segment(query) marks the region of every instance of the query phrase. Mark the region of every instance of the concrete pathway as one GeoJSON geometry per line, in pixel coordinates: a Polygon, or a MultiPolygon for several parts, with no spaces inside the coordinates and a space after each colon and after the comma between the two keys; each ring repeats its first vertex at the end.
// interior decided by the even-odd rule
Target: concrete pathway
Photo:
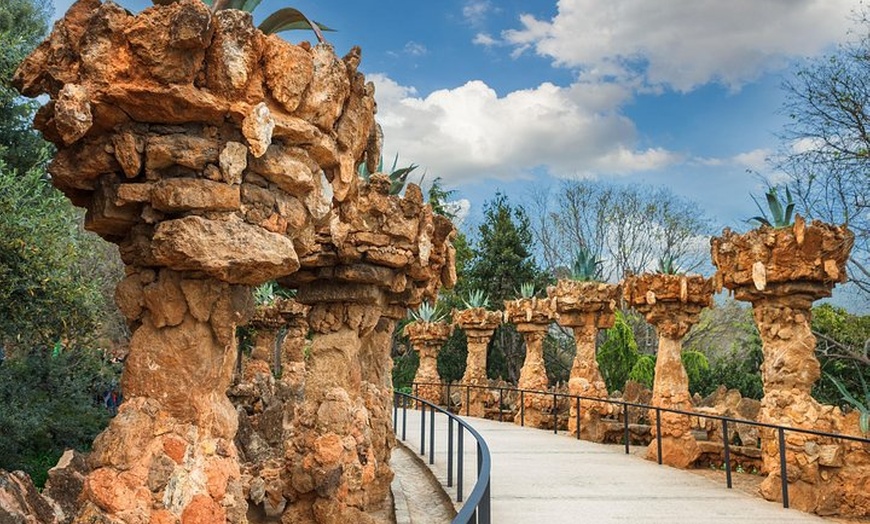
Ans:
{"type": "MultiPolygon", "coordinates": [[[[824,519],[751,496],[695,474],[656,464],[633,455],[625,455],[623,447],[579,441],[568,435],[476,418],[464,418],[483,436],[490,448],[492,459],[492,522],[500,524],[523,523],[604,523],[621,522],[644,523],[715,523],[719,522],[760,523],[825,523],[824,519]]],[[[435,421],[436,433],[435,464],[430,466],[442,485],[446,486],[447,417],[437,415],[435,421]]],[[[466,498],[476,483],[476,460],[474,439],[465,433],[464,490],[466,498]]],[[[406,422],[406,445],[419,456],[420,412],[408,409],[406,422]]],[[[426,413],[426,439],[429,439],[430,415],[426,413]]],[[[400,409],[397,426],[401,440],[402,414],[400,409]]],[[[454,501],[456,496],[455,488],[445,488],[454,501]]],[[[429,450],[427,445],[425,459],[428,465],[429,450]]]]}

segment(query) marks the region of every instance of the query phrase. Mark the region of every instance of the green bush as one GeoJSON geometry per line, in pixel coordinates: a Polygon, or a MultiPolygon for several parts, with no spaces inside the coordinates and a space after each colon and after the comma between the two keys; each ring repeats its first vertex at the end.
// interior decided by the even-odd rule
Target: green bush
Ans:
{"type": "Polygon", "coordinates": [[[3,437],[0,441],[0,468],[8,470],[22,470],[29,473],[39,487],[44,483],[46,470],[53,466],[66,448],[87,450],[98,433],[104,429],[110,417],[109,411],[102,405],[102,396],[118,383],[119,367],[106,361],[100,351],[89,349],[64,350],[40,347],[20,352],[14,357],[0,361],[0,425],[3,429],[3,437]]]}

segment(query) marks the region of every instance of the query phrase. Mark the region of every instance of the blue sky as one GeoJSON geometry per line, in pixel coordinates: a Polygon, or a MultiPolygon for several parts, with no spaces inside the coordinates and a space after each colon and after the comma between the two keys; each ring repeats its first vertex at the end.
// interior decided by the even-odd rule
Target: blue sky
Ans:
{"type": "MultiPolygon", "coordinates": [[[[763,160],[777,144],[775,135],[785,121],[777,112],[783,96],[779,86],[796,60],[821,54],[847,38],[850,11],[859,5],[856,0],[475,0],[399,1],[298,0],[290,4],[339,31],[326,35],[341,55],[357,44],[363,48],[362,69],[376,85],[380,120],[385,132],[385,157],[400,154],[400,163],[418,163],[430,179],[437,176],[471,204],[471,222],[479,215],[482,205],[498,188],[520,203],[532,186],[557,186],[561,178],[579,176],[632,184],[666,185],[675,193],[699,203],[716,225],[745,229],[742,219],[756,213],[748,194],[761,192],[762,183],[747,168],[770,176],[763,160]]],[[[254,15],[259,20],[287,3],[264,0],[254,15]]],[[[120,0],[121,5],[135,12],[151,4],[142,0],[120,0]]],[[[71,0],[55,0],[56,17],[67,8],[71,0]]],[[[311,39],[306,33],[284,33],[289,40],[311,39]]]]}

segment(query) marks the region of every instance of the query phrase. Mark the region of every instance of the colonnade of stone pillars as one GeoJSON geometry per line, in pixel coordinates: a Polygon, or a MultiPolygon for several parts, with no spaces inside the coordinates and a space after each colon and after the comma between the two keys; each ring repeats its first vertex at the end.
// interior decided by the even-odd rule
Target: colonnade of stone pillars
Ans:
{"type": "Polygon", "coordinates": [[[437,356],[442,346],[449,336],[453,326],[444,323],[415,321],[406,326],[404,332],[409,338],[413,349],[417,351],[419,356],[419,366],[415,375],[414,382],[418,384],[415,393],[418,397],[436,404],[441,404],[442,396],[441,378],[437,366],[437,356]]]}
{"type": "MultiPolygon", "coordinates": [[[[656,327],[659,337],[652,402],[653,406],[689,411],[693,408],[689,390],[688,377],[681,360],[682,339],[699,319],[700,311],[712,304],[713,285],[711,280],[698,276],[655,274],[628,276],[623,283],[624,298],[629,305],[643,314],[648,322],[656,327]]],[[[691,467],[700,454],[700,449],[691,431],[691,424],[689,416],[661,411],[661,433],[662,463],[681,468],[691,467]]],[[[649,445],[647,457],[652,460],[658,460],[658,444],[655,440],[649,445]]],[[[649,413],[652,435],[656,438],[655,411],[649,413]]]]}
{"type": "MultiPolygon", "coordinates": [[[[759,420],[767,423],[827,432],[859,435],[856,412],[845,418],[838,407],[819,404],[810,394],[813,386],[820,376],[820,365],[815,356],[816,339],[811,330],[812,301],[830,295],[835,284],[846,279],[846,263],[855,238],[848,229],[815,221],[809,225],[799,215],[791,228],[760,228],[739,236],[727,229],[711,241],[713,263],[717,268],[716,285],[732,290],[736,299],[750,302],[763,344],[762,376],[764,393],[759,420]]],[[[787,482],[790,506],[818,513],[857,516],[870,516],[870,452],[860,444],[786,431],[784,435],[787,482]]],[[[763,471],[769,475],[761,485],[761,495],[770,500],[781,500],[780,450],[777,431],[762,430],[763,471]]]]}
{"type": "Polygon", "coordinates": [[[481,417],[485,416],[485,406],[487,398],[491,398],[491,394],[486,388],[488,381],[486,372],[487,356],[487,346],[495,330],[501,323],[502,313],[498,311],[489,311],[483,308],[474,308],[461,311],[453,311],[453,323],[463,329],[467,337],[467,347],[468,351],[465,371],[462,381],[463,385],[478,386],[469,390],[462,402],[468,402],[465,410],[470,416],[481,417]]]}
{"type": "MultiPolygon", "coordinates": [[[[608,394],[605,382],[600,372],[596,358],[596,338],[599,330],[612,327],[615,322],[616,299],[619,291],[617,286],[603,283],[560,280],[556,286],[548,289],[548,296],[555,301],[557,322],[561,325],[572,329],[575,338],[576,352],[569,378],[569,394],[595,398],[607,398],[608,394]]],[[[613,407],[607,403],[581,400],[580,425],[581,437],[592,441],[603,442],[606,429],[600,418],[613,413],[613,407]]],[[[569,421],[569,432],[576,433],[578,418],[576,403],[571,402],[569,421]]]]}

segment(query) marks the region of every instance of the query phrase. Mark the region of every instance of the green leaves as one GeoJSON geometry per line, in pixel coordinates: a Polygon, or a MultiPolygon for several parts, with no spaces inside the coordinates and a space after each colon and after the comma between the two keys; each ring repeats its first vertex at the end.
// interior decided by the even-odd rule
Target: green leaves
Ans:
{"type": "Polygon", "coordinates": [[[658,264],[658,268],[657,272],[661,274],[670,275],[676,275],[681,272],[679,267],[676,263],[675,257],[669,255],[665,255],[659,259],[658,264]]]}
{"type": "Polygon", "coordinates": [[[520,297],[524,299],[529,299],[535,296],[536,292],[536,287],[534,282],[526,282],[520,285],[519,293],[520,297]]]}
{"type": "Polygon", "coordinates": [[[860,413],[859,418],[859,426],[863,434],[870,433],[870,390],[868,390],[867,383],[859,373],[865,399],[863,402],[859,400],[848,391],[842,381],[830,374],[826,374],[841,394],[844,401],[853,406],[860,413]]]}
{"type": "Polygon", "coordinates": [[[793,213],[795,205],[793,201],[791,193],[788,187],[785,188],[786,199],[782,203],[778,196],[776,187],[769,187],[765,195],[768,209],[770,213],[769,217],[754,195],[750,195],[759,210],[761,214],[750,219],[749,222],[755,222],[760,225],[764,225],[769,227],[782,228],[791,226],[793,223],[793,213]]]}
{"type": "Polygon", "coordinates": [[[467,309],[480,308],[485,308],[489,307],[489,300],[484,291],[479,289],[476,289],[471,291],[466,299],[464,299],[464,304],[467,309]]]}
{"type": "Polygon", "coordinates": [[[602,271],[602,261],[595,258],[593,254],[584,247],[580,247],[575,256],[571,269],[571,279],[578,281],[596,281],[600,280],[602,271]]]}
{"type": "MultiPolygon", "coordinates": [[[[390,195],[398,195],[403,191],[406,184],[408,176],[419,166],[414,164],[401,168],[397,168],[398,156],[397,152],[388,174],[391,182],[390,195]]],[[[364,161],[357,168],[358,175],[366,181],[369,181],[372,174],[369,171],[364,161]]],[[[384,165],[382,155],[379,160],[378,168],[378,172],[383,172],[384,165]]]]}
{"type": "Polygon", "coordinates": [[[446,316],[440,309],[437,303],[431,303],[427,301],[422,303],[416,310],[409,310],[409,316],[416,321],[430,323],[438,322],[446,316]]]}
{"type": "MultiPolygon", "coordinates": [[[[271,14],[258,26],[261,31],[266,34],[273,34],[285,31],[311,29],[316,35],[319,42],[324,43],[325,39],[321,31],[334,31],[334,30],[322,24],[311,20],[303,13],[296,8],[283,8],[271,14]]],[[[259,4],[259,0],[246,0],[245,4],[252,3],[259,4]]]]}

